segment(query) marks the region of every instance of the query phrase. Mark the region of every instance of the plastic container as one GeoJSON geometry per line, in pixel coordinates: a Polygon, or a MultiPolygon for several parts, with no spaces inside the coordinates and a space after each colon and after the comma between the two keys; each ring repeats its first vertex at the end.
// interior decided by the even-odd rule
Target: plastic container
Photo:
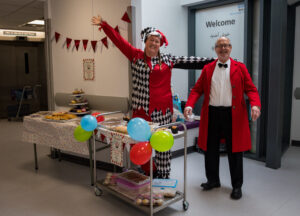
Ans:
{"type": "Polygon", "coordinates": [[[153,181],[152,186],[155,187],[161,187],[176,188],[177,184],[178,181],[175,179],[153,179],[153,181]]]}
{"type": "Polygon", "coordinates": [[[190,122],[194,121],[194,119],[195,115],[193,113],[189,115],[188,114],[188,119],[186,120],[190,122]]]}
{"type": "Polygon", "coordinates": [[[126,190],[131,191],[133,191],[139,193],[143,192],[148,189],[150,185],[150,178],[137,172],[132,170],[119,174],[115,179],[115,180],[118,186],[119,187],[126,190]]]}

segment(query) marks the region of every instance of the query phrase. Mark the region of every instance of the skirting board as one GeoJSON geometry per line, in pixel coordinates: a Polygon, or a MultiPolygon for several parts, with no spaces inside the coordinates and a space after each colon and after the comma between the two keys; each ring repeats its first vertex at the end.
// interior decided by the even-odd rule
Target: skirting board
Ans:
{"type": "Polygon", "coordinates": [[[300,147],[300,141],[294,140],[292,140],[291,145],[294,146],[300,147]]]}
{"type": "MultiPolygon", "coordinates": [[[[184,155],[184,149],[179,149],[175,151],[172,151],[172,158],[174,158],[179,157],[184,155]]],[[[194,152],[197,152],[197,150],[195,146],[189,146],[191,147],[187,147],[187,154],[194,152]]]]}

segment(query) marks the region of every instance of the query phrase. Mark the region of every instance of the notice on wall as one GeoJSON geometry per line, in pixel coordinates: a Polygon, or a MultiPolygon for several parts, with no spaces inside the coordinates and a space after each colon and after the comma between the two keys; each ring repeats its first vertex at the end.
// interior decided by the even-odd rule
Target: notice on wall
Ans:
{"type": "Polygon", "coordinates": [[[95,78],[95,63],[94,59],[83,59],[83,79],[86,80],[94,80],[95,78]]]}
{"type": "Polygon", "coordinates": [[[214,49],[216,40],[222,36],[228,37],[231,41],[232,46],[232,50],[231,57],[239,61],[243,62],[244,52],[244,3],[236,3],[223,6],[214,7],[200,10],[196,12],[196,29],[195,27],[196,35],[196,56],[213,57],[217,57],[214,49]]]}

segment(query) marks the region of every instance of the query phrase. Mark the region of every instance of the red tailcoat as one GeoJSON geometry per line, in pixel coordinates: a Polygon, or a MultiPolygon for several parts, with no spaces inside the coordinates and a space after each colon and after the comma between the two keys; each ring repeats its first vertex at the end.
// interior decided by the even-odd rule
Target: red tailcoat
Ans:
{"type": "MultiPolygon", "coordinates": [[[[232,152],[239,152],[246,151],[251,149],[251,139],[250,134],[248,117],[247,108],[244,97],[244,93],[247,95],[251,106],[256,106],[261,107],[261,105],[258,92],[252,81],[247,69],[244,64],[238,62],[231,59],[230,70],[230,80],[232,88],[232,152]]],[[[197,82],[193,88],[189,96],[186,106],[194,107],[194,105],[201,95],[204,94],[204,101],[202,107],[201,113],[201,117],[199,131],[198,146],[206,152],[207,146],[208,124],[209,101],[210,97],[211,81],[212,77],[216,64],[217,60],[210,63],[203,68],[201,75],[197,82]]]]}

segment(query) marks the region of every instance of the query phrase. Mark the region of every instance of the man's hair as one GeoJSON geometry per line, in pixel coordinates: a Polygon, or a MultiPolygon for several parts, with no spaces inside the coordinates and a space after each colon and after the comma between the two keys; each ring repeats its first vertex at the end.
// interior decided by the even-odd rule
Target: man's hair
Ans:
{"type": "Polygon", "coordinates": [[[215,43],[215,47],[217,47],[217,44],[220,39],[224,39],[228,40],[228,41],[231,47],[231,42],[229,38],[224,36],[222,36],[218,38],[215,43]]]}

